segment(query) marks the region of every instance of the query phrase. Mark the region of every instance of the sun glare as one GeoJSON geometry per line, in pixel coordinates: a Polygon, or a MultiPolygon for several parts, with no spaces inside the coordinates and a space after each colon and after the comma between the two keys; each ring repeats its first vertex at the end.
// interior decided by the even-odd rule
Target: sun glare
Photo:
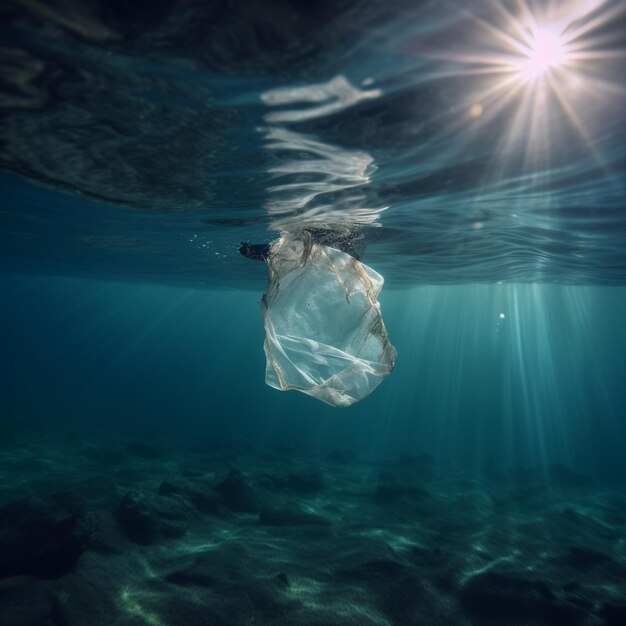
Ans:
{"type": "Polygon", "coordinates": [[[612,30],[612,24],[619,24],[626,13],[626,2],[621,0],[523,0],[485,0],[493,11],[467,14],[469,18],[465,24],[468,37],[459,48],[435,54],[434,58],[453,61],[447,76],[463,76],[467,91],[461,108],[467,113],[459,118],[459,124],[471,123],[473,132],[467,135],[469,141],[495,120],[505,121],[493,150],[498,156],[498,165],[493,171],[494,176],[522,153],[525,164],[537,171],[537,180],[541,180],[542,166],[551,163],[563,137],[577,137],[599,161],[603,162],[587,129],[593,125],[592,114],[599,114],[606,102],[626,96],[626,90],[620,83],[607,79],[606,67],[615,66],[615,60],[626,57],[626,49],[612,30]]]}
{"type": "Polygon", "coordinates": [[[525,80],[534,80],[546,76],[549,71],[564,66],[568,59],[568,51],[566,42],[564,37],[557,27],[546,27],[533,32],[528,36],[526,55],[519,63],[517,67],[521,77],[525,80]]]}

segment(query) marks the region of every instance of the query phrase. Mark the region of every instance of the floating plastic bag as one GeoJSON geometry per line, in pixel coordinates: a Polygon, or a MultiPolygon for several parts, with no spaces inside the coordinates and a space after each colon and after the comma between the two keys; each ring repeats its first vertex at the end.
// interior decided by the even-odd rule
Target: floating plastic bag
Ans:
{"type": "Polygon", "coordinates": [[[384,325],[377,297],[383,285],[383,277],[367,266],[340,250],[315,243],[304,233],[303,240],[286,235],[272,243],[269,255],[269,282],[261,303],[265,326],[266,384],[280,390],[298,390],[334,406],[349,406],[370,394],[394,368],[397,352],[390,342],[384,325]]]}

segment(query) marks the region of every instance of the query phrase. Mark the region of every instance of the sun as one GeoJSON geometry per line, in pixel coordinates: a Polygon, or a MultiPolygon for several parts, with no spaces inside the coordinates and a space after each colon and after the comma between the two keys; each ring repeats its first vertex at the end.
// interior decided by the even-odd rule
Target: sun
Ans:
{"type": "MultiPolygon", "coordinates": [[[[542,180],[543,172],[553,165],[566,137],[582,142],[597,161],[604,163],[589,132],[596,121],[591,115],[599,115],[607,103],[626,96],[626,88],[605,76],[605,69],[614,66],[617,60],[626,57],[626,48],[615,32],[614,24],[619,25],[626,14],[626,1],[616,0],[484,0],[491,11],[467,11],[463,24],[466,34],[459,46],[453,44],[448,50],[436,50],[432,57],[437,62],[446,61],[442,75],[449,77],[459,76],[463,79],[458,111],[464,111],[450,127],[456,132],[471,123],[471,131],[465,135],[468,143],[496,121],[501,124],[493,152],[499,156],[494,172],[501,172],[510,164],[518,163],[521,155],[526,170],[535,172],[537,181],[542,180]]],[[[464,150],[466,143],[459,143],[464,150]]]]}
{"type": "Polygon", "coordinates": [[[567,40],[559,27],[553,26],[538,28],[530,32],[525,42],[524,54],[516,65],[522,80],[535,80],[546,76],[551,71],[566,65],[568,60],[568,51],[567,40]]]}

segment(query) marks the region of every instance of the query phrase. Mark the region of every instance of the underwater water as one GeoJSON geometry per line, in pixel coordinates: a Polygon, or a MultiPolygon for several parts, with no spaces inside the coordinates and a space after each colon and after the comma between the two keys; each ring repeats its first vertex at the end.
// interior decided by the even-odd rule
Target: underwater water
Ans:
{"type": "MultiPolygon", "coordinates": [[[[217,2],[166,0],[155,2],[6,0],[0,11],[0,626],[165,626],[218,624],[488,626],[527,625],[622,626],[626,623],[626,296],[626,6],[618,0],[451,1],[217,2]],[[360,400],[347,407],[330,406],[293,389],[282,393],[265,384],[263,297],[271,261],[239,250],[263,250],[279,237],[326,246],[359,272],[358,259],[385,279],[378,301],[397,358],[360,400]]],[[[323,360],[316,339],[333,333],[356,344],[340,301],[332,303],[299,359],[317,376],[323,360]]],[[[302,328],[304,306],[327,297],[321,282],[306,301],[282,279],[289,324],[302,328]]],[[[338,284],[347,279],[335,262],[338,284]]]]}

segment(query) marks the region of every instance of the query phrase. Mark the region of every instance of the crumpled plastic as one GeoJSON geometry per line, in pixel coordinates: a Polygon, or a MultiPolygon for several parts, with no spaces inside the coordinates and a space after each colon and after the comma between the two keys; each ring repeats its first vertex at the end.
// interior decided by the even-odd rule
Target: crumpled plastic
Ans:
{"type": "Polygon", "coordinates": [[[366,265],[340,250],[313,242],[304,232],[299,239],[285,234],[271,244],[269,259],[269,282],[261,302],[265,328],[266,384],[280,390],[298,390],[333,406],[349,406],[370,394],[394,368],[398,354],[389,340],[377,299],[384,282],[383,277],[366,265]]]}

